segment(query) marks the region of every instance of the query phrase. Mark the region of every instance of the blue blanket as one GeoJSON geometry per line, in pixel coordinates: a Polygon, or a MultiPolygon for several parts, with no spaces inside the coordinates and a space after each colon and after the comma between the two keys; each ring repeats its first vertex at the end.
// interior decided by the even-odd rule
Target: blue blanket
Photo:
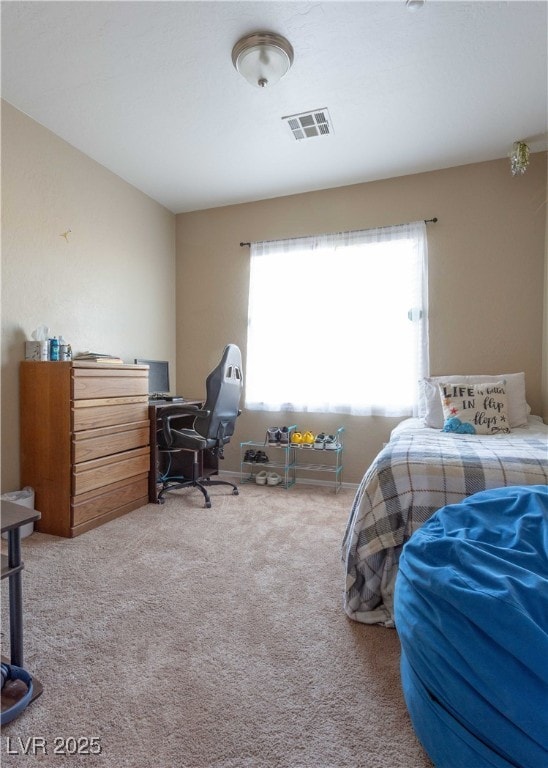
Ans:
{"type": "Polygon", "coordinates": [[[507,487],[478,493],[458,503],[442,508],[412,536],[401,552],[395,595],[395,620],[402,647],[402,681],[404,693],[416,732],[437,768],[516,768],[542,768],[548,765],[548,486],[507,487]]]}

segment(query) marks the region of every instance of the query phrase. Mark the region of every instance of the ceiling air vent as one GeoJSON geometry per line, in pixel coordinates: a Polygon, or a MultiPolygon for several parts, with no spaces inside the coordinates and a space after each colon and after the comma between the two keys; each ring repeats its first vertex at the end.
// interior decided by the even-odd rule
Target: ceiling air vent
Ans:
{"type": "Polygon", "coordinates": [[[327,108],[319,109],[283,117],[281,119],[287,123],[293,136],[297,140],[312,138],[318,136],[326,136],[332,134],[333,130],[330,117],[327,108]]]}

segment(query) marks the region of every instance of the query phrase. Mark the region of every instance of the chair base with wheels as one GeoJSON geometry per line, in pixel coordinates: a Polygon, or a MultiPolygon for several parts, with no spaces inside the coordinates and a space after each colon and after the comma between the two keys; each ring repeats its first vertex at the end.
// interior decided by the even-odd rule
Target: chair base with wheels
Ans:
{"type": "Polygon", "coordinates": [[[161,504],[165,503],[164,494],[171,491],[189,487],[194,487],[199,489],[203,494],[205,501],[205,508],[211,508],[211,501],[205,486],[227,485],[233,488],[233,495],[238,495],[239,491],[237,486],[229,481],[215,480],[208,478],[200,477],[200,472],[199,451],[193,451],[192,477],[188,478],[172,476],[166,478],[163,482],[162,487],[158,494],[158,503],[161,504]]]}

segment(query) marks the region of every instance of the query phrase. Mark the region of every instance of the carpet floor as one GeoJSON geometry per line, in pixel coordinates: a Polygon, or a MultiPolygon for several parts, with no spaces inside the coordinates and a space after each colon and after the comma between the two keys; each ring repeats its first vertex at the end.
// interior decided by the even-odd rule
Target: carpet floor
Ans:
{"type": "MultiPolygon", "coordinates": [[[[24,582],[25,667],[41,681],[45,692],[2,731],[2,763],[6,766],[34,765],[59,766],[64,759],[53,750],[85,752],[65,758],[72,765],[147,768],[427,768],[432,765],[414,735],[402,696],[399,675],[399,644],[396,630],[354,623],[346,617],[342,605],[344,575],[339,551],[354,492],[299,484],[290,490],[243,484],[237,498],[221,487],[212,489],[213,508],[204,510],[199,492],[186,490],[170,494],[164,506],[149,505],[72,540],[36,533],[23,540],[24,582]]],[[[3,653],[10,651],[4,616],[3,653]]],[[[7,614],[6,582],[2,582],[3,612],[7,614]]]]}

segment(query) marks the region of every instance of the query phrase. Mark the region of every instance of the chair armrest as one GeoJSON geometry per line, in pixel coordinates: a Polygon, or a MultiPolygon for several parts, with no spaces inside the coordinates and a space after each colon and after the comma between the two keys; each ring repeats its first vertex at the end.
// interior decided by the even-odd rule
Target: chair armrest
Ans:
{"type": "Polygon", "coordinates": [[[200,410],[198,406],[194,405],[174,404],[175,405],[166,406],[162,407],[158,414],[159,418],[164,419],[165,417],[174,416],[194,415],[200,410]]]}
{"type": "Polygon", "coordinates": [[[160,417],[164,423],[169,424],[172,420],[189,415],[195,417],[207,417],[210,415],[211,411],[198,408],[197,406],[189,406],[188,409],[182,408],[178,408],[177,406],[173,406],[174,411],[165,412],[169,409],[164,410],[160,417]]]}
{"type": "MultiPolygon", "coordinates": [[[[185,416],[202,417],[208,417],[211,411],[198,408],[196,405],[173,405],[163,408],[159,415],[162,423],[162,429],[164,436],[165,444],[168,446],[172,445],[173,439],[171,421],[185,416]]],[[[177,431],[174,426],[174,431],[177,431]]]]}

